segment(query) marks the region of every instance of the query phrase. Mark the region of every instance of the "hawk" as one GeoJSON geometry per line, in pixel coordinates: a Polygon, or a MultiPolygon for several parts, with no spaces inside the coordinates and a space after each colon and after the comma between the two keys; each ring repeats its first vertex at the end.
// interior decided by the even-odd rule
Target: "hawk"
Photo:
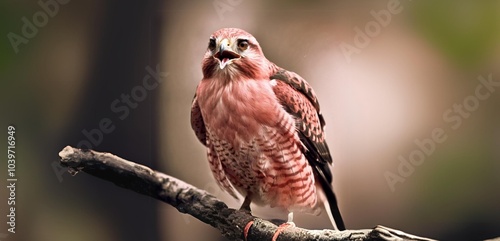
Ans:
{"type": "Polygon", "coordinates": [[[243,30],[235,28],[224,28],[214,32],[209,39],[207,50],[202,61],[203,78],[197,87],[191,110],[191,125],[199,141],[206,146],[209,165],[218,185],[224,190],[236,198],[238,193],[245,197],[241,209],[250,211],[250,204],[267,205],[287,210],[289,223],[293,222],[293,211],[303,211],[316,212],[321,203],[325,206],[334,227],[341,230],[345,228],[332,187],[332,174],[330,170],[332,159],[325,138],[324,128],[325,124],[316,95],[310,85],[300,75],[279,67],[266,58],[257,40],[250,34],[243,30]]]}

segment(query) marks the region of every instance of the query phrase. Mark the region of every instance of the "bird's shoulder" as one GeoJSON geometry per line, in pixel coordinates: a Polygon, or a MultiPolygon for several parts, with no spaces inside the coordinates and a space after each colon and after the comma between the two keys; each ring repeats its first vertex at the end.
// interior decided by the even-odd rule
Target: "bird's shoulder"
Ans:
{"type": "MultiPolygon", "coordinates": [[[[301,94],[309,101],[316,111],[322,128],[325,124],[324,118],[321,113],[319,102],[315,93],[315,92],[311,86],[305,79],[295,72],[289,71],[280,67],[276,67],[271,71],[270,80],[276,81],[275,89],[280,90],[286,93],[284,89],[289,89],[288,86],[292,88],[292,90],[297,92],[301,94]]],[[[280,94],[285,94],[283,93],[277,93],[280,94]]]]}
{"type": "Polygon", "coordinates": [[[194,130],[196,135],[198,139],[203,145],[207,146],[206,128],[205,125],[201,111],[200,107],[198,103],[196,94],[195,94],[192,101],[191,109],[191,113],[190,120],[192,129],[194,130]]]}
{"type": "Polygon", "coordinates": [[[295,117],[297,131],[302,143],[306,149],[306,154],[310,162],[328,163],[332,163],[332,159],[326,142],[324,130],[325,122],[320,110],[319,102],[313,89],[306,80],[299,75],[295,73],[278,67],[270,77],[273,86],[273,90],[279,102],[287,112],[295,117]]]}

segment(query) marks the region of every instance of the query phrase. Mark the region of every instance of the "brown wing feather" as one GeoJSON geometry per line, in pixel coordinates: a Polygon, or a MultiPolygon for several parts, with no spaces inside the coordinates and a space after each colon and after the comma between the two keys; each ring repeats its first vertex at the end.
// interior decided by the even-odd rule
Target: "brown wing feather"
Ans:
{"type": "Polygon", "coordinates": [[[274,88],[274,91],[279,100],[286,110],[297,118],[297,130],[308,140],[304,145],[310,144],[314,147],[312,151],[317,152],[319,160],[317,161],[323,162],[332,163],[332,159],[327,145],[325,139],[324,130],[325,122],[320,110],[319,104],[313,89],[303,78],[296,73],[284,70],[280,70],[270,77],[273,79],[278,80],[277,84],[274,88]]]}
{"type": "Polygon", "coordinates": [[[297,132],[301,141],[305,148],[303,152],[308,161],[328,200],[329,205],[337,227],[341,230],[345,230],[345,226],[338,207],[336,198],[331,185],[332,179],[332,174],[330,170],[330,166],[332,159],[325,139],[324,130],[325,122],[320,112],[319,104],[315,94],[311,86],[301,77],[296,73],[284,70],[280,70],[269,78],[276,80],[276,84],[273,88],[275,94],[285,110],[296,118],[296,124],[297,132]]]}
{"type": "Polygon", "coordinates": [[[207,146],[206,129],[204,121],[201,112],[201,110],[198,104],[197,100],[197,96],[195,95],[193,99],[191,110],[191,126],[195,133],[198,139],[203,145],[207,146]]]}

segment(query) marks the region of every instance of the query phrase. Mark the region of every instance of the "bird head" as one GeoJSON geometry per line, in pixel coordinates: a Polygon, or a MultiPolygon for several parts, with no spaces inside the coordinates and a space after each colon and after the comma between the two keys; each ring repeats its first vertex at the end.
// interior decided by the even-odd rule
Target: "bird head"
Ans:
{"type": "Polygon", "coordinates": [[[232,79],[240,75],[250,78],[258,78],[262,77],[263,73],[267,66],[268,62],[264,55],[260,46],[256,39],[250,34],[243,30],[235,28],[223,28],[213,33],[209,38],[207,50],[202,63],[203,74],[205,78],[211,78],[216,76],[221,77],[225,77],[225,79],[232,79]]]}

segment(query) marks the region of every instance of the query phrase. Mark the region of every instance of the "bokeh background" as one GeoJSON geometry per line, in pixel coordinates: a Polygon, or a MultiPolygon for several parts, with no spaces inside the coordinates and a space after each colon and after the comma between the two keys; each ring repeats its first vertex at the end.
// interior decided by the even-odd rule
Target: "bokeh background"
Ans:
{"type": "MultiPolygon", "coordinates": [[[[473,109],[460,117],[461,125],[456,128],[442,117],[449,109],[470,99],[480,82],[477,77],[491,75],[493,83],[500,83],[500,1],[394,1],[252,1],[248,0],[170,1],[55,0],[27,1],[2,0],[0,5],[0,126],[5,133],[0,141],[0,183],[6,184],[7,125],[16,126],[17,169],[16,234],[7,234],[7,188],[0,188],[0,240],[72,241],[183,240],[223,240],[217,230],[160,202],[118,187],[83,173],[72,177],[57,166],[58,153],[65,145],[82,146],[112,153],[149,166],[207,190],[236,208],[241,204],[219,190],[210,173],[203,146],[198,142],[190,127],[189,118],[191,100],[201,76],[200,64],[211,32],[223,27],[239,27],[253,34],[259,41],[267,58],[281,66],[300,74],[315,88],[327,123],[327,137],[334,159],[334,186],[347,227],[351,229],[370,228],[380,224],[420,235],[443,240],[478,240],[500,236],[500,86],[494,86],[489,97],[476,103],[473,109]],[[398,173],[399,156],[406,158],[417,148],[415,141],[430,138],[434,128],[442,128],[448,137],[406,177],[391,189],[384,175],[388,172],[398,173]],[[399,3],[400,12],[392,15],[389,23],[379,29],[365,46],[346,58],[341,46],[355,46],[356,28],[363,29],[376,19],[370,12],[386,11],[399,3]],[[138,91],[150,73],[147,69],[160,69],[164,77],[157,87],[145,92],[138,91]],[[83,133],[93,133],[105,117],[113,123],[114,130],[90,138],[83,133]],[[36,32],[25,30],[23,16],[31,23],[37,20],[36,32]],[[141,97],[129,105],[121,99],[131,93],[141,97]],[[24,42],[12,45],[10,33],[26,38],[24,42]],[[40,2],[50,5],[45,11],[40,2]]],[[[303,214],[294,218],[298,226],[317,229],[331,228],[326,215],[317,217],[303,214]]],[[[285,218],[282,214],[255,207],[255,215],[285,218]]]]}

